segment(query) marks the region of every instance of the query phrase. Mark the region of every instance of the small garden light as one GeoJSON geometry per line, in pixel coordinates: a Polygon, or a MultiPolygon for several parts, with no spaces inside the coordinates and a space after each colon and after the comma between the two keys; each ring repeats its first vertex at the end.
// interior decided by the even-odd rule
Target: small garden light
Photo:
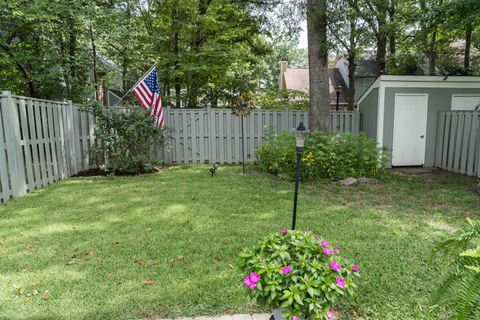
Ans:
{"type": "Polygon", "coordinates": [[[212,166],[209,170],[212,176],[213,177],[216,172],[217,168],[218,170],[218,165],[219,164],[215,163],[214,162],[213,167],[212,166]]]}
{"type": "Polygon", "coordinates": [[[297,128],[293,130],[295,135],[297,151],[295,181],[294,204],[293,208],[292,229],[293,230],[295,229],[296,221],[296,214],[297,204],[298,190],[300,170],[300,162],[303,151],[305,140],[309,132],[304,126],[303,122],[300,122],[297,128]]]}

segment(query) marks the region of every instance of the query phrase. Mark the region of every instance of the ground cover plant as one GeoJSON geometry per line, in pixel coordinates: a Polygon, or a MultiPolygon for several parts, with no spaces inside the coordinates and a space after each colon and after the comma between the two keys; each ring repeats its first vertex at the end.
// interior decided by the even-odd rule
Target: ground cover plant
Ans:
{"type": "MultiPolygon", "coordinates": [[[[335,179],[341,179],[352,176],[357,177],[363,176],[372,177],[380,177],[384,172],[384,164],[387,154],[386,150],[379,148],[374,140],[369,139],[363,134],[342,133],[334,134],[329,134],[319,131],[311,132],[306,140],[301,164],[302,168],[300,178],[304,180],[312,180],[324,178],[335,179]]],[[[296,158],[295,138],[292,132],[284,132],[277,135],[273,135],[267,132],[267,141],[258,149],[257,154],[259,165],[264,171],[290,179],[295,176],[296,158]]]]}
{"type": "MultiPolygon", "coordinates": [[[[171,167],[160,173],[135,176],[85,177],[69,179],[0,206],[0,319],[128,319],[158,317],[173,317],[261,311],[269,311],[248,299],[236,266],[239,252],[254,245],[268,234],[291,226],[292,183],[270,175],[251,170],[243,177],[241,167],[220,167],[213,179],[208,173],[209,166],[171,167]]],[[[356,263],[361,273],[355,297],[335,306],[347,318],[380,319],[441,319],[444,314],[440,308],[430,308],[430,293],[434,290],[438,276],[435,265],[429,265],[426,260],[435,242],[458,226],[465,224],[465,216],[479,216],[479,197],[471,189],[476,180],[456,175],[423,177],[393,175],[386,178],[384,183],[344,188],[328,182],[301,183],[297,222],[299,230],[310,229],[341,248],[344,258],[356,263]]]]}

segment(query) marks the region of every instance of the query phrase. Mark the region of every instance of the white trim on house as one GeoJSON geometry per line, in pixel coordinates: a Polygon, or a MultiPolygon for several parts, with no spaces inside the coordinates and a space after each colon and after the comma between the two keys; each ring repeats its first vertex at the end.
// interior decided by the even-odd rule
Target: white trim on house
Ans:
{"type": "Polygon", "coordinates": [[[359,98],[356,103],[357,106],[359,106],[362,101],[363,103],[363,101],[373,89],[378,88],[379,88],[380,82],[380,77],[378,77],[370,86],[359,98]]]}
{"type": "MultiPolygon", "coordinates": [[[[470,110],[468,109],[460,108],[456,108],[457,106],[455,99],[456,98],[460,98],[464,97],[465,98],[480,98],[480,94],[452,94],[451,102],[451,106],[450,106],[452,111],[461,111],[470,110]]],[[[473,112],[476,106],[477,108],[480,104],[480,103],[477,103],[477,105],[473,105],[472,108],[473,112]]],[[[480,99],[478,99],[476,100],[480,102],[480,99]]]]}

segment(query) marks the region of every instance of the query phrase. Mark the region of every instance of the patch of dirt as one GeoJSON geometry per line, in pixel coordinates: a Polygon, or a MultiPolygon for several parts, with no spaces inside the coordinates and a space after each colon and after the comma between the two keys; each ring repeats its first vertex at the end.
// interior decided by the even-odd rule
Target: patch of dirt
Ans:
{"type": "MultiPolygon", "coordinates": [[[[98,168],[93,168],[82,172],[76,173],[78,174],[71,176],[74,177],[89,177],[108,176],[108,174],[98,168]]],[[[115,174],[118,176],[130,176],[142,174],[147,174],[160,172],[166,169],[168,167],[166,166],[157,166],[153,167],[152,171],[148,171],[142,170],[142,171],[135,174],[115,174]]]]}

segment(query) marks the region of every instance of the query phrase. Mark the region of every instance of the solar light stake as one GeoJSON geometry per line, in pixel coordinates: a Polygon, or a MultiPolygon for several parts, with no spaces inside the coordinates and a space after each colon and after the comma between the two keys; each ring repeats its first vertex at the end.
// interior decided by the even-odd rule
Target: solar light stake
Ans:
{"type": "Polygon", "coordinates": [[[297,207],[298,189],[299,185],[300,165],[301,156],[302,156],[305,139],[309,132],[304,126],[303,122],[300,122],[299,126],[295,129],[293,131],[295,135],[296,141],[297,152],[296,163],[295,182],[294,201],[293,209],[292,226],[292,230],[294,230],[296,225],[296,213],[297,207]]]}

